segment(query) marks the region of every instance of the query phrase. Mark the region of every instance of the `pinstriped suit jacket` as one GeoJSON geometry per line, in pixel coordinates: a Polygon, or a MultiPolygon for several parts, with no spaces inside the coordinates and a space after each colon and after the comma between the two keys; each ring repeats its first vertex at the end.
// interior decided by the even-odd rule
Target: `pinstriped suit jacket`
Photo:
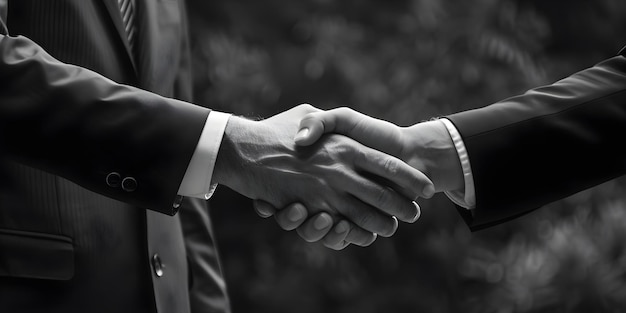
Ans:
{"type": "Polygon", "coordinates": [[[228,312],[228,302],[213,240],[206,202],[186,199],[180,207],[180,214],[170,217],[178,210],[173,206],[177,190],[209,110],[164,97],[173,97],[188,101],[191,97],[190,65],[184,4],[177,0],[137,1],[138,58],[131,58],[116,0],[18,0],[0,1],[0,99],[0,312],[190,312],[228,312]],[[137,180],[136,188],[123,188],[105,179],[112,172],[137,180]],[[111,80],[121,84],[134,85],[150,92],[115,84],[111,80]]]}

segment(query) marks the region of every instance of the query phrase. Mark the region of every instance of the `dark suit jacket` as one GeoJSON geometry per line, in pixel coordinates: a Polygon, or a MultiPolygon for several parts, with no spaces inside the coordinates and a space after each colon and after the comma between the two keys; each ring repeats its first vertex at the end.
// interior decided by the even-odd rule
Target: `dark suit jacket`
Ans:
{"type": "Polygon", "coordinates": [[[180,207],[181,213],[171,218],[177,211],[177,190],[196,145],[209,110],[167,97],[189,101],[191,97],[191,78],[184,4],[178,0],[137,1],[138,45],[136,59],[131,56],[116,0],[18,0],[0,1],[0,101],[0,312],[190,312],[223,312],[228,310],[228,303],[213,241],[206,202],[186,199],[180,207]],[[138,86],[146,91],[125,85],[138,86]]]}
{"type": "Polygon", "coordinates": [[[531,90],[523,95],[511,98],[489,106],[452,115],[448,117],[458,129],[467,148],[474,178],[477,206],[470,215],[466,210],[460,210],[470,227],[475,230],[499,223],[526,213],[546,204],[622,175],[626,172],[626,150],[623,145],[626,128],[626,58],[622,55],[607,60],[591,68],[581,71],[552,85],[531,90]]]}

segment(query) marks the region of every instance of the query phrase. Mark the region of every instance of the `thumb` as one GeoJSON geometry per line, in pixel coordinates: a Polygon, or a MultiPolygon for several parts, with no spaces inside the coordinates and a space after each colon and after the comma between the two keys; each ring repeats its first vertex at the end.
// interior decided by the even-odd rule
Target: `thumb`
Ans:
{"type": "Polygon", "coordinates": [[[346,107],[311,113],[304,116],[301,121],[299,130],[294,139],[297,145],[302,146],[310,145],[317,141],[324,133],[337,133],[345,135],[363,143],[366,142],[370,134],[357,127],[362,122],[366,120],[372,123],[379,123],[376,120],[351,109],[346,107]],[[366,139],[362,141],[359,139],[366,139]]]}
{"type": "Polygon", "coordinates": [[[309,113],[303,117],[300,123],[299,129],[294,139],[296,145],[301,146],[308,146],[316,142],[325,132],[329,132],[333,131],[333,128],[326,127],[329,121],[325,120],[325,112],[317,112],[313,113],[309,113]]]}

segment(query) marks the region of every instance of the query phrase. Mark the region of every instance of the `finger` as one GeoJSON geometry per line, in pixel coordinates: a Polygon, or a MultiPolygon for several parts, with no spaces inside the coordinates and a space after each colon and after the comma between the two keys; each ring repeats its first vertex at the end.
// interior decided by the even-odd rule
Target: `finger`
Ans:
{"type": "MultiPolygon", "coordinates": [[[[340,179],[344,179],[341,185],[345,187],[345,191],[353,195],[353,199],[362,203],[361,205],[355,204],[353,200],[347,199],[348,197],[341,198],[340,201],[347,201],[351,204],[338,204],[332,203],[334,207],[345,216],[359,226],[368,231],[374,232],[386,237],[392,234],[390,226],[394,224],[390,216],[395,216],[400,220],[411,223],[414,222],[418,212],[411,199],[402,196],[390,188],[379,184],[354,172],[344,171],[340,179]]],[[[394,226],[397,228],[397,219],[394,226]]]]}
{"type": "MultiPolygon", "coordinates": [[[[385,237],[393,236],[398,227],[398,220],[392,216],[386,214],[380,210],[348,194],[342,197],[333,197],[329,198],[331,205],[347,219],[365,231],[372,233],[378,233],[385,237]]],[[[360,177],[355,174],[355,178],[351,179],[350,181],[362,186],[366,184],[373,184],[373,183],[360,177]]]]}
{"type": "Polygon", "coordinates": [[[379,151],[369,148],[364,147],[359,149],[355,162],[355,166],[359,169],[380,177],[398,186],[403,195],[413,201],[419,197],[431,198],[435,191],[433,182],[422,172],[416,169],[399,159],[379,151]]]}
{"type": "Polygon", "coordinates": [[[307,218],[308,214],[306,207],[299,203],[294,203],[279,211],[275,214],[275,218],[280,227],[288,231],[295,229],[305,222],[307,218]]]}
{"type": "Polygon", "coordinates": [[[325,133],[337,132],[342,134],[341,130],[353,129],[364,116],[356,111],[346,108],[339,108],[331,110],[313,113],[308,114],[301,120],[299,130],[296,136],[295,141],[297,145],[305,146],[310,145],[316,141],[325,133]]]}
{"type": "Polygon", "coordinates": [[[333,227],[323,239],[323,242],[325,246],[336,250],[340,250],[346,247],[348,243],[345,240],[349,233],[351,228],[351,226],[349,222],[345,220],[341,220],[333,227]]]}
{"type": "Polygon", "coordinates": [[[325,246],[329,248],[337,251],[342,250],[349,246],[351,242],[343,241],[342,242],[335,245],[329,245],[325,244],[325,246]]]}
{"type": "Polygon", "coordinates": [[[322,212],[313,216],[307,220],[301,225],[297,229],[299,236],[308,242],[316,242],[323,238],[331,229],[333,224],[333,219],[328,213],[322,212]]]}
{"type": "Polygon", "coordinates": [[[346,242],[354,244],[358,246],[366,247],[372,244],[377,238],[377,234],[365,231],[358,227],[353,227],[346,238],[346,242]]]}
{"type": "Polygon", "coordinates": [[[253,203],[253,207],[255,211],[259,216],[263,218],[267,218],[275,214],[276,210],[272,205],[262,200],[254,200],[253,203]]]}
{"type": "MultiPolygon", "coordinates": [[[[345,222],[348,227],[348,231],[344,239],[340,241],[335,238],[336,242],[326,241],[334,230],[335,232],[335,228],[325,237],[325,245],[330,248],[336,250],[341,250],[351,244],[354,244],[362,247],[366,247],[372,244],[377,238],[377,234],[366,231],[359,227],[343,219],[341,222],[345,222]]],[[[340,226],[338,222],[338,224],[334,227],[340,226]]]]}
{"type": "Polygon", "coordinates": [[[345,135],[352,138],[373,148],[398,156],[402,148],[400,144],[401,132],[401,128],[392,123],[365,115],[349,108],[344,107],[326,111],[310,113],[303,117],[300,123],[299,131],[295,139],[297,145],[305,146],[310,145],[317,141],[324,133],[337,133],[345,135]]]}
{"type": "Polygon", "coordinates": [[[417,211],[417,214],[415,220],[416,222],[421,216],[421,209],[418,203],[414,201],[411,203],[416,207],[417,211]]]}

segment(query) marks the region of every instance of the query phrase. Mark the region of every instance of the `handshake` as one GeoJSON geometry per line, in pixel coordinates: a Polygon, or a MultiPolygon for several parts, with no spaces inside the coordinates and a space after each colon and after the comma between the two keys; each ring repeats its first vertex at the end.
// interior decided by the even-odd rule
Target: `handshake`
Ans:
{"type": "Polygon", "coordinates": [[[464,190],[463,174],[455,146],[444,124],[439,121],[428,121],[408,127],[399,127],[391,123],[369,117],[347,108],[324,111],[304,104],[265,120],[253,121],[231,116],[226,127],[213,174],[213,182],[225,185],[254,200],[255,211],[262,217],[275,216],[277,222],[285,230],[297,229],[298,234],[308,242],[322,241],[326,247],[339,250],[351,244],[368,247],[379,235],[386,237],[393,235],[398,228],[398,220],[413,224],[420,216],[420,209],[415,199],[432,197],[435,192],[464,190]]]}

